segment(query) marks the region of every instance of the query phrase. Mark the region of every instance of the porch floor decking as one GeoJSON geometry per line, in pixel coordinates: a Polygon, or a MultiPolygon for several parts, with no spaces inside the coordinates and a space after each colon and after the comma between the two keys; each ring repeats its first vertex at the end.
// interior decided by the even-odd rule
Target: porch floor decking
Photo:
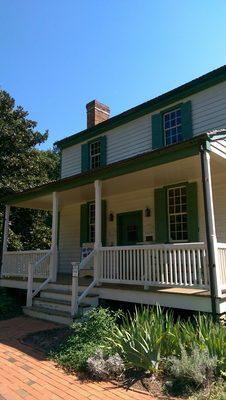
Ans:
{"type": "MultiPolygon", "coordinates": [[[[195,288],[187,287],[189,288],[179,287],[170,287],[154,286],[150,286],[146,289],[142,286],[138,285],[107,283],[103,283],[98,287],[104,288],[126,290],[131,291],[139,291],[149,293],[154,292],[174,294],[179,294],[197,296],[201,296],[210,297],[210,291],[205,289],[195,288]]],[[[72,279],[70,274],[58,274],[56,284],[65,285],[70,285],[72,279]]],[[[92,277],[80,277],[79,280],[79,286],[89,286],[92,281],[92,277]]],[[[226,290],[225,292],[222,297],[226,297],[226,290]]]]}

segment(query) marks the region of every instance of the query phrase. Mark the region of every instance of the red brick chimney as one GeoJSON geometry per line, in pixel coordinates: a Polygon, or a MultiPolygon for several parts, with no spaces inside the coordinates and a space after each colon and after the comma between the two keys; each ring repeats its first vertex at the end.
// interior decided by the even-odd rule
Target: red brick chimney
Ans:
{"type": "Polygon", "coordinates": [[[93,100],[86,105],[87,113],[87,128],[90,128],[108,119],[110,114],[110,110],[109,107],[101,103],[96,100],[93,100]]]}

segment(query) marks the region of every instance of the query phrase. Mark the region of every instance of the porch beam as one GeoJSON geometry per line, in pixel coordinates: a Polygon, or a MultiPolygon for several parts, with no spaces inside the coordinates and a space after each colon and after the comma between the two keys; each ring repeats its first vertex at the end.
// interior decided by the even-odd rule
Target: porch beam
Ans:
{"type": "Polygon", "coordinates": [[[95,249],[99,249],[102,245],[102,237],[101,233],[102,225],[101,221],[102,209],[101,211],[102,205],[101,206],[102,198],[102,183],[100,180],[96,180],[94,183],[95,189],[95,242],[94,247],[95,249]]]}
{"type": "Polygon", "coordinates": [[[215,221],[214,208],[213,204],[212,181],[211,175],[210,154],[203,145],[201,148],[201,165],[202,173],[203,191],[204,203],[205,217],[206,235],[209,267],[210,287],[211,296],[212,310],[213,316],[216,316],[218,312],[217,299],[222,296],[220,278],[219,274],[218,255],[215,221]]]}
{"type": "Polygon", "coordinates": [[[57,244],[58,232],[58,222],[59,202],[58,192],[53,192],[52,203],[52,233],[51,248],[52,252],[51,259],[50,271],[51,281],[55,282],[57,278],[58,256],[58,248],[57,244]]]}

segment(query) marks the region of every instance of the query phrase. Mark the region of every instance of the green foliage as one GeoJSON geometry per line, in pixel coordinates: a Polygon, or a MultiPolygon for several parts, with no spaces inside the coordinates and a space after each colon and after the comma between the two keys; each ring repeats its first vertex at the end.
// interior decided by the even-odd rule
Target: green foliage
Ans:
{"type": "Polygon", "coordinates": [[[185,394],[185,391],[189,392],[199,387],[204,385],[207,381],[213,377],[216,369],[217,363],[217,357],[211,357],[207,349],[201,351],[198,347],[194,347],[190,353],[187,352],[184,347],[182,347],[180,357],[170,357],[167,363],[167,368],[170,375],[174,380],[172,388],[174,392],[176,387],[177,391],[177,395],[180,390],[182,394],[185,394]]]}
{"type": "Polygon", "coordinates": [[[217,357],[218,363],[218,370],[225,371],[226,329],[219,323],[215,323],[210,315],[200,315],[185,322],[180,321],[174,322],[173,314],[169,312],[164,313],[160,307],[154,308],[145,307],[135,311],[135,316],[129,315],[125,317],[121,326],[116,328],[112,336],[109,340],[123,359],[127,367],[135,368],[152,371],[158,368],[160,362],[164,363],[165,358],[172,356],[180,356],[181,352],[181,347],[185,348],[190,354],[196,346],[201,351],[207,351],[211,358],[217,357]]]}
{"type": "Polygon", "coordinates": [[[217,357],[218,361],[219,368],[225,371],[226,369],[226,330],[224,326],[219,322],[213,321],[212,315],[205,315],[203,314],[193,318],[193,319],[183,323],[181,323],[180,336],[180,340],[182,345],[190,351],[194,346],[198,346],[202,350],[208,350],[209,355],[212,357],[217,357]]]}
{"type": "Polygon", "coordinates": [[[127,367],[147,370],[152,371],[158,368],[159,363],[163,357],[167,357],[178,352],[178,338],[177,336],[178,324],[174,323],[172,314],[167,311],[165,315],[160,307],[154,308],[145,307],[138,310],[136,309],[134,317],[130,314],[124,317],[122,325],[116,328],[109,340],[122,357],[127,367]]]}
{"type": "MultiPolygon", "coordinates": [[[[36,130],[37,123],[28,118],[28,113],[19,106],[15,107],[15,101],[5,90],[0,90],[0,133],[1,137],[0,146],[0,197],[42,184],[46,183],[59,177],[59,154],[54,150],[40,151],[36,147],[45,142],[48,136],[48,130],[43,134],[36,130]]],[[[49,247],[51,235],[51,221],[48,213],[39,210],[19,209],[12,209],[10,218],[11,222],[9,240],[9,250],[23,250],[49,247]]],[[[0,204],[0,240],[1,240],[4,205],[0,204]]]]}
{"type": "Polygon", "coordinates": [[[219,381],[214,382],[208,387],[203,391],[204,390],[201,390],[190,397],[189,396],[189,400],[226,400],[226,383],[221,380],[217,380],[219,381]]]}
{"type": "Polygon", "coordinates": [[[71,334],[67,342],[51,355],[58,364],[71,371],[83,371],[87,369],[87,360],[95,354],[97,349],[105,345],[106,339],[112,332],[115,329],[116,323],[119,313],[113,313],[107,309],[99,308],[90,311],[89,313],[79,320],[75,321],[71,328],[71,334]]]}
{"type": "Polygon", "coordinates": [[[8,319],[20,314],[22,311],[22,309],[19,304],[15,302],[15,301],[9,294],[6,288],[0,288],[0,320],[8,319]]]}
{"type": "Polygon", "coordinates": [[[100,379],[105,379],[109,378],[113,379],[119,377],[124,371],[124,364],[121,358],[117,353],[113,355],[108,355],[104,354],[102,349],[97,349],[94,355],[87,360],[87,368],[90,374],[93,378],[100,379]]]}

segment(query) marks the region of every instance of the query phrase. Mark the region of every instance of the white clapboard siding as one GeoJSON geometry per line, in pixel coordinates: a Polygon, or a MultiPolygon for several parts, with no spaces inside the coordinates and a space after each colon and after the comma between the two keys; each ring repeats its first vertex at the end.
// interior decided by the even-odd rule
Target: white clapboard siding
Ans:
{"type": "MultiPolygon", "coordinates": [[[[152,149],[152,133],[151,120],[153,113],[144,116],[113,129],[106,132],[103,135],[107,136],[107,164],[131,157],[138,154],[141,154],[152,149]]],[[[226,81],[184,99],[183,101],[191,100],[192,104],[193,135],[196,136],[201,133],[214,129],[226,128],[226,81]]],[[[62,177],[66,177],[81,172],[81,143],[70,147],[62,151],[62,177]]],[[[165,109],[159,109],[154,112],[157,113],[165,109]]],[[[172,106],[177,105],[177,103],[172,103],[172,106]]]]}
{"type": "Polygon", "coordinates": [[[151,150],[152,141],[151,128],[151,115],[146,115],[142,117],[128,123],[111,131],[107,132],[107,162],[108,164],[140,154],[151,150]]]}
{"type": "Polygon", "coordinates": [[[81,146],[79,143],[78,145],[74,145],[63,150],[62,152],[61,173],[61,177],[64,178],[72,175],[79,174],[81,171],[81,146]]]}
{"type": "Polygon", "coordinates": [[[61,211],[60,215],[59,250],[59,272],[71,273],[72,269],[71,261],[80,261],[80,204],[73,204],[75,205],[64,207],[61,211]]]}

